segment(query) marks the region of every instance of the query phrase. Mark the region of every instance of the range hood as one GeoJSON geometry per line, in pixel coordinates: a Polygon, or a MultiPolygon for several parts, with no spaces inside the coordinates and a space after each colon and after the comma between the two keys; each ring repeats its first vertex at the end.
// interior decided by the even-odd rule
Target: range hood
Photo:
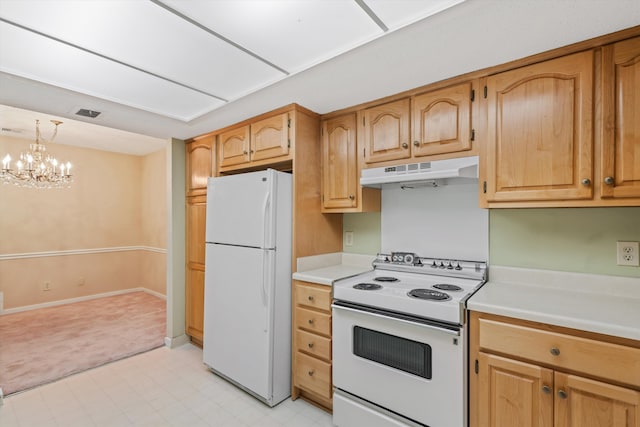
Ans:
{"type": "Polygon", "coordinates": [[[379,188],[387,185],[398,186],[405,188],[420,186],[431,186],[435,187],[454,182],[474,180],[478,180],[478,156],[467,157],[408,164],[366,169],[362,169],[360,181],[361,186],[379,188]]]}

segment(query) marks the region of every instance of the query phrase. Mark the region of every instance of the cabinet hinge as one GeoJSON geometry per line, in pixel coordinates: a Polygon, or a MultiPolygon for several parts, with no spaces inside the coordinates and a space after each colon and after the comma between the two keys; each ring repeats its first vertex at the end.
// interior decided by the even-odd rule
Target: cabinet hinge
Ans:
{"type": "Polygon", "coordinates": [[[486,193],[487,191],[487,185],[486,181],[483,181],[483,193],[486,193]]]}
{"type": "Polygon", "coordinates": [[[288,148],[291,148],[291,141],[292,140],[288,139],[288,148]]]}
{"type": "Polygon", "coordinates": [[[287,125],[289,129],[291,126],[290,127],[291,123],[291,120],[289,117],[287,125]]]}
{"type": "Polygon", "coordinates": [[[475,139],[475,129],[472,129],[471,132],[471,141],[474,141],[475,139]]]}
{"type": "Polygon", "coordinates": [[[365,118],[363,115],[362,119],[363,123],[363,126],[365,126],[365,118]]]}
{"type": "Polygon", "coordinates": [[[325,135],[324,134],[324,128],[321,128],[321,136],[325,135]]]}
{"type": "Polygon", "coordinates": [[[488,89],[486,85],[484,87],[484,98],[487,98],[488,93],[488,89]]]}
{"type": "Polygon", "coordinates": [[[475,90],[473,89],[472,88],[470,96],[470,100],[473,102],[475,99],[475,90]]]}
{"type": "Polygon", "coordinates": [[[366,159],[366,148],[363,148],[363,155],[366,159]]]}
{"type": "Polygon", "coordinates": [[[478,359],[475,359],[475,373],[478,374],[479,372],[479,364],[478,359]]]}

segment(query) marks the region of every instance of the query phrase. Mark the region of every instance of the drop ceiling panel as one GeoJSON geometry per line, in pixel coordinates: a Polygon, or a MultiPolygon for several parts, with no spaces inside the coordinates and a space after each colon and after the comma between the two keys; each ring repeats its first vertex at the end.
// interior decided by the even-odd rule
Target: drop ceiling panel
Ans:
{"type": "Polygon", "coordinates": [[[395,30],[402,27],[437,13],[455,5],[461,3],[466,0],[369,0],[364,1],[376,15],[388,26],[390,30],[395,30]]]}
{"type": "Polygon", "coordinates": [[[31,0],[3,2],[0,15],[4,18],[58,39],[138,68],[217,97],[228,100],[236,99],[285,77],[283,73],[149,1],[111,0],[38,2],[31,0]]]}
{"type": "Polygon", "coordinates": [[[215,1],[203,0],[182,1],[178,0],[163,0],[163,3],[191,18],[291,73],[297,72],[342,53],[383,34],[383,32],[355,1],[337,0],[308,0],[302,1],[280,0],[271,1],[259,0],[219,0],[215,1]]]}
{"type": "Polygon", "coordinates": [[[88,94],[184,121],[188,121],[224,104],[220,100],[135,70],[55,41],[5,23],[0,22],[0,70],[12,74],[66,88],[75,91],[88,94]],[[27,55],[24,52],[37,53],[27,55]]]}

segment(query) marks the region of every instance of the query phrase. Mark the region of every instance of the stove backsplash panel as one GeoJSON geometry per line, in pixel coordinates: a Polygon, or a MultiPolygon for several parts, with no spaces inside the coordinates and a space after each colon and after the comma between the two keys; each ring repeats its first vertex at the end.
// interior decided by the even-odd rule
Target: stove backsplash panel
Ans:
{"type": "Polygon", "coordinates": [[[478,187],[477,182],[436,187],[420,187],[403,189],[399,187],[382,188],[381,228],[381,247],[383,254],[395,251],[410,251],[426,257],[488,261],[488,210],[478,208],[478,187]]]}

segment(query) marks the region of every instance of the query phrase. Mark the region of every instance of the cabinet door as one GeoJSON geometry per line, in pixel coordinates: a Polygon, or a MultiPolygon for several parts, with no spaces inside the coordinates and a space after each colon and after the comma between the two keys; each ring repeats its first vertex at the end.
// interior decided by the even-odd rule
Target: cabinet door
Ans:
{"type": "Polygon", "coordinates": [[[203,337],[204,313],[204,265],[195,265],[191,264],[187,266],[185,293],[186,308],[185,313],[186,333],[201,345],[203,337]]]}
{"type": "Polygon", "coordinates": [[[187,199],[187,218],[186,255],[187,259],[185,293],[185,311],[186,333],[201,344],[203,337],[204,301],[205,244],[206,200],[206,196],[200,196],[187,199]]]}
{"type": "Polygon", "coordinates": [[[549,200],[590,199],[593,193],[593,130],[593,52],[587,51],[501,73],[487,78],[488,98],[487,110],[488,120],[487,126],[486,191],[487,201],[526,201],[549,200]]]}
{"type": "Polygon", "coordinates": [[[410,111],[410,100],[408,98],[363,110],[363,125],[365,152],[365,162],[370,163],[409,158],[412,154],[409,142],[410,134],[410,123],[409,119],[410,111]]]}
{"type": "Polygon", "coordinates": [[[555,388],[556,392],[555,403],[556,407],[555,416],[555,427],[638,427],[640,423],[640,392],[572,375],[555,372],[555,388]]]}
{"type": "Polygon", "coordinates": [[[602,158],[602,170],[601,181],[603,197],[640,197],[640,36],[632,39],[623,41],[603,48],[603,109],[604,115],[602,158]]]}
{"type": "Polygon", "coordinates": [[[251,160],[255,161],[289,155],[289,117],[287,112],[279,115],[264,119],[251,124],[251,160]]]}
{"type": "Polygon", "coordinates": [[[413,156],[415,157],[463,151],[471,149],[471,82],[415,96],[412,100],[412,112],[413,156]]]}
{"type": "Polygon", "coordinates": [[[206,193],[207,181],[208,177],[213,176],[213,137],[208,137],[186,144],[186,151],[187,195],[190,196],[206,193]]]}
{"type": "Polygon", "coordinates": [[[358,173],[356,153],[356,117],[354,113],[344,116],[327,120],[322,122],[322,139],[323,161],[322,165],[323,185],[323,208],[348,208],[357,206],[358,180],[358,173]]]}
{"type": "Polygon", "coordinates": [[[249,148],[250,142],[250,129],[248,125],[243,127],[226,132],[220,134],[218,138],[219,149],[220,167],[236,165],[249,162],[250,158],[249,148]]]}
{"type": "Polygon", "coordinates": [[[478,360],[479,364],[478,415],[480,427],[553,427],[553,371],[539,366],[480,352],[478,360]]]}

